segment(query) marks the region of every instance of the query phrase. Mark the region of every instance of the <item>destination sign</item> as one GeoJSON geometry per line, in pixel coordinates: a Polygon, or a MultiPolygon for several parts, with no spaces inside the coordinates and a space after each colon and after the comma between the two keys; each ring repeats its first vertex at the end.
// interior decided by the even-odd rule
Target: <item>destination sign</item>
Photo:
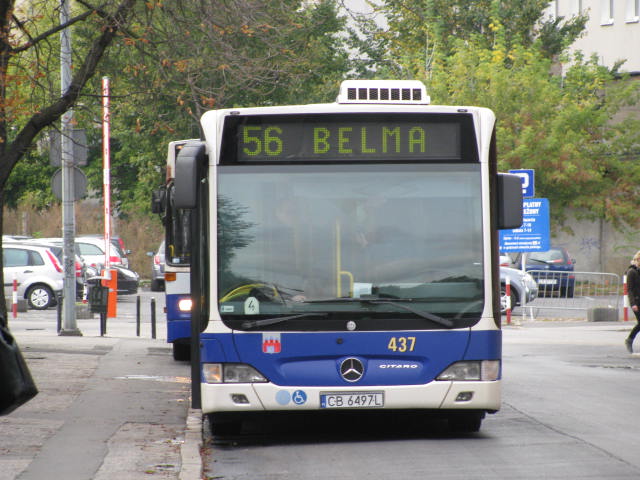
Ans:
{"type": "MultiPolygon", "coordinates": [[[[233,139],[236,162],[271,162],[312,161],[425,160],[462,161],[464,154],[462,139],[463,123],[460,116],[444,115],[362,115],[357,116],[331,115],[316,116],[304,115],[245,117],[234,126],[234,135],[225,134],[226,141],[233,139]]],[[[471,128],[472,135],[470,144],[475,146],[475,136],[471,128]]]]}

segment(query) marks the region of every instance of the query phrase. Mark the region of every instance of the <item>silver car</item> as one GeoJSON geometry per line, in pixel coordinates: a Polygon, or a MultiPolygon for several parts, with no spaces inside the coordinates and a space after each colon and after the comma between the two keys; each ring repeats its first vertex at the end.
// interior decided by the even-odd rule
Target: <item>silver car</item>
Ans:
{"type": "Polygon", "coordinates": [[[157,251],[158,252],[148,252],[148,256],[152,257],[151,286],[151,291],[163,291],[165,283],[164,273],[165,267],[165,243],[163,239],[157,251]]]}
{"type": "Polygon", "coordinates": [[[49,246],[29,244],[25,242],[15,243],[3,242],[3,265],[5,296],[11,298],[13,290],[13,278],[17,280],[17,297],[26,299],[28,306],[33,309],[43,310],[57,304],[57,297],[63,291],[64,274],[61,260],[56,255],[49,246]]]}
{"type": "Polygon", "coordinates": [[[511,267],[500,266],[501,296],[501,310],[504,314],[507,308],[506,279],[509,278],[511,293],[511,308],[522,304],[522,299],[526,299],[526,303],[532,302],[538,296],[538,286],[534,279],[529,273],[511,267]]]}

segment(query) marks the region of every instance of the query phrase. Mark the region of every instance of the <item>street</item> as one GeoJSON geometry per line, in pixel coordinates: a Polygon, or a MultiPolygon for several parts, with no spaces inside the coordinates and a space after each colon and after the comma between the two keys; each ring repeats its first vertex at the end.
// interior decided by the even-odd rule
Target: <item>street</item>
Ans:
{"type": "Polygon", "coordinates": [[[636,412],[640,389],[640,354],[627,354],[621,342],[632,324],[572,322],[528,322],[520,326],[504,327],[504,358],[503,405],[501,411],[485,419],[480,433],[462,436],[451,435],[436,421],[412,417],[354,417],[273,419],[250,426],[246,435],[232,438],[208,438],[205,468],[210,477],[231,480],[257,479],[286,480],[398,478],[473,479],[635,479],[640,477],[639,439],[640,419],[636,412]]]}
{"type": "MultiPolygon", "coordinates": [[[[414,476],[442,479],[639,479],[640,461],[638,457],[640,418],[635,411],[640,392],[640,354],[628,355],[622,342],[633,323],[525,320],[504,327],[503,378],[503,405],[497,414],[487,416],[479,434],[452,435],[439,420],[415,416],[351,415],[273,418],[247,424],[243,436],[211,438],[205,419],[202,455],[205,478],[289,480],[399,478],[414,476]]],[[[117,319],[109,319],[105,339],[99,337],[99,318],[77,320],[84,338],[55,336],[55,310],[22,313],[9,321],[43,390],[40,396],[5,419],[2,427],[22,432],[19,437],[7,437],[3,445],[4,478],[11,478],[29,465],[20,478],[36,478],[44,468],[54,469],[53,458],[76,458],[70,445],[45,441],[55,430],[57,438],[74,438],[72,418],[90,419],[124,394],[116,389],[130,385],[141,394],[137,409],[123,415],[126,421],[104,418],[99,434],[111,444],[93,457],[83,456],[77,467],[89,471],[101,467],[95,478],[108,478],[111,473],[153,471],[156,477],[175,478],[178,460],[175,445],[188,399],[188,364],[172,361],[165,337],[163,293],[140,292],[141,342],[144,363],[110,364],[108,352],[132,347],[136,332],[136,296],[120,296],[117,319]],[[177,396],[181,399],[172,417],[148,409],[150,395],[169,395],[152,400],[157,405],[177,396]],[[133,453],[135,448],[145,449],[143,456],[128,455],[125,464],[116,444],[133,453]],[[156,304],[157,340],[151,341],[152,303],[156,304]],[[47,362],[59,362],[61,376],[51,376],[47,362]],[[127,431],[127,425],[142,425],[147,421],[151,427],[127,431]],[[69,350],[68,342],[86,345],[79,350],[69,350]],[[113,391],[101,388],[105,381],[112,384],[113,391]],[[99,396],[86,389],[93,385],[99,396]],[[157,386],[156,392],[141,389],[157,386]]]]}

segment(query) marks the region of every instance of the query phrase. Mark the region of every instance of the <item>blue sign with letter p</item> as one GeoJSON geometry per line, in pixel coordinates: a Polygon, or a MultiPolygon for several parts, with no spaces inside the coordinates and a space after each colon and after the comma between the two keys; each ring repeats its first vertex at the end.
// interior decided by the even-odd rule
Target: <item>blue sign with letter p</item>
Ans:
{"type": "Polygon", "coordinates": [[[518,170],[509,170],[509,173],[517,175],[521,178],[522,185],[522,189],[523,197],[535,197],[535,190],[534,183],[535,177],[533,169],[520,169],[518,170]]]}

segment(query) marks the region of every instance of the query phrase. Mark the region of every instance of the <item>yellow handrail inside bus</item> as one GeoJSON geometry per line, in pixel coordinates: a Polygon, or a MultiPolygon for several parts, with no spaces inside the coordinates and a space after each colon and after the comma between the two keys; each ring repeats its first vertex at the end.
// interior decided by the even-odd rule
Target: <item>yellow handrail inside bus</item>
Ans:
{"type": "Polygon", "coordinates": [[[271,290],[274,298],[280,298],[277,289],[270,285],[262,283],[254,283],[252,284],[248,284],[237,287],[223,296],[223,297],[219,299],[219,303],[222,303],[234,300],[238,297],[245,297],[249,295],[253,289],[267,288],[271,290]]]}
{"type": "Polygon", "coordinates": [[[341,228],[339,220],[336,220],[336,225],[335,229],[336,233],[336,288],[337,292],[336,297],[341,299],[342,295],[342,276],[347,276],[349,280],[349,285],[348,296],[349,298],[353,297],[354,278],[352,273],[346,270],[342,270],[341,261],[341,228]]]}

